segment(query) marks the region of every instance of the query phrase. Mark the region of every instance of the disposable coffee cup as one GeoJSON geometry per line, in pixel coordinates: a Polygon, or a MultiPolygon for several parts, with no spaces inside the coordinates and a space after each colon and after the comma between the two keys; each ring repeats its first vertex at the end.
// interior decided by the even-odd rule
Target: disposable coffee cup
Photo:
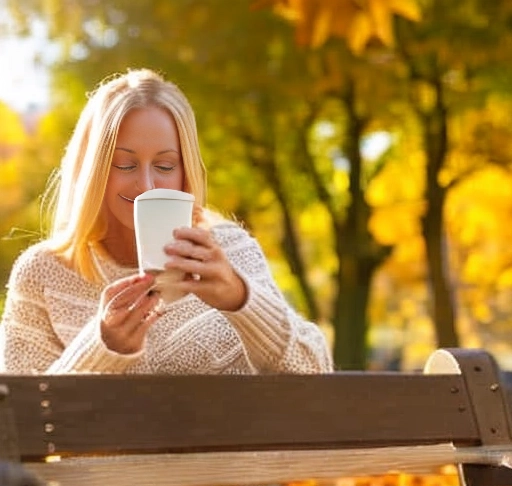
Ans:
{"type": "Polygon", "coordinates": [[[163,299],[167,301],[174,300],[181,296],[173,292],[172,284],[184,277],[181,272],[165,270],[165,264],[168,258],[164,251],[164,246],[174,241],[173,230],[180,227],[191,227],[194,201],[194,195],[181,191],[161,188],[147,191],[136,197],[134,201],[134,221],[139,273],[155,273],[157,277],[157,288],[162,294],[163,299]]]}

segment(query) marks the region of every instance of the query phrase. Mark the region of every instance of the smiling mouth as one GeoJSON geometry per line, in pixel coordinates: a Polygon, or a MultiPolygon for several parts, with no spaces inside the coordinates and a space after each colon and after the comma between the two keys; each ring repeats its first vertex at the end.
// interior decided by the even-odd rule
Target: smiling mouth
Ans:
{"type": "Polygon", "coordinates": [[[134,200],[122,195],[123,194],[119,194],[120,197],[125,200],[131,203],[134,203],[134,200]]]}

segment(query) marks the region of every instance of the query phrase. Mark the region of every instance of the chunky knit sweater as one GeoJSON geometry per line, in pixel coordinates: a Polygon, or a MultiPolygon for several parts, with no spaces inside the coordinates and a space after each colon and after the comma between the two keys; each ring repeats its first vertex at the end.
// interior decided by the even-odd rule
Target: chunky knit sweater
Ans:
{"type": "Polygon", "coordinates": [[[6,372],[19,374],[42,373],[144,373],[201,374],[311,373],[327,372],[332,369],[331,357],[323,334],[316,325],[304,320],[286,301],[275,285],[262,250],[254,238],[238,225],[229,222],[212,227],[212,233],[235,269],[246,282],[249,296],[243,308],[235,312],[224,312],[208,306],[192,293],[165,305],[162,316],[149,328],[143,350],[126,356],[109,350],[101,339],[98,305],[102,287],[114,280],[135,273],[138,269],[120,266],[114,260],[91,248],[98,269],[104,281],[100,284],[90,282],[68,267],[50,251],[46,242],[37,243],[20,255],[11,272],[1,329],[4,334],[4,364],[6,372]]]}

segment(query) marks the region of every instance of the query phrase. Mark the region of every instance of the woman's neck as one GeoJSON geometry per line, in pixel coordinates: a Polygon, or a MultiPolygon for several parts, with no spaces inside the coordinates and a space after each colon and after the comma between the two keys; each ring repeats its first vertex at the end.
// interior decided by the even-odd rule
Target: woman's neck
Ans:
{"type": "Polygon", "coordinates": [[[112,258],[119,264],[123,266],[137,266],[137,251],[134,233],[130,234],[122,234],[108,235],[100,242],[112,258]]]}

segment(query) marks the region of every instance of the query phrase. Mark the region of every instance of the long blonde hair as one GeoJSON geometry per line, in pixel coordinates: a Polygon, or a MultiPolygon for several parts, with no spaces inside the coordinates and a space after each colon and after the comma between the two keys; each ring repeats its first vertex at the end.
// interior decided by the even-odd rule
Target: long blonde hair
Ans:
{"type": "Polygon", "coordinates": [[[194,195],[197,203],[204,206],[206,196],[206,173],[200,152],[194,113],[186,97],[174,83],[167,81],[160,75],[150,69],[138,69],[108,77],[92,92],[78,120],[56,176],[50,180],[44,198],[48,203],[50,214],[50,228],[49,241],[53,251],[87,279],[98,282],[99,277],[90,252],[90,244],[99,242],[106,233],[106,222],[101,209],[119,127],[123,119],[130,110],[149,106],[156,106],[167,110],[174,119],[178,129],[185,174],[183,190],[194,195]]]}

